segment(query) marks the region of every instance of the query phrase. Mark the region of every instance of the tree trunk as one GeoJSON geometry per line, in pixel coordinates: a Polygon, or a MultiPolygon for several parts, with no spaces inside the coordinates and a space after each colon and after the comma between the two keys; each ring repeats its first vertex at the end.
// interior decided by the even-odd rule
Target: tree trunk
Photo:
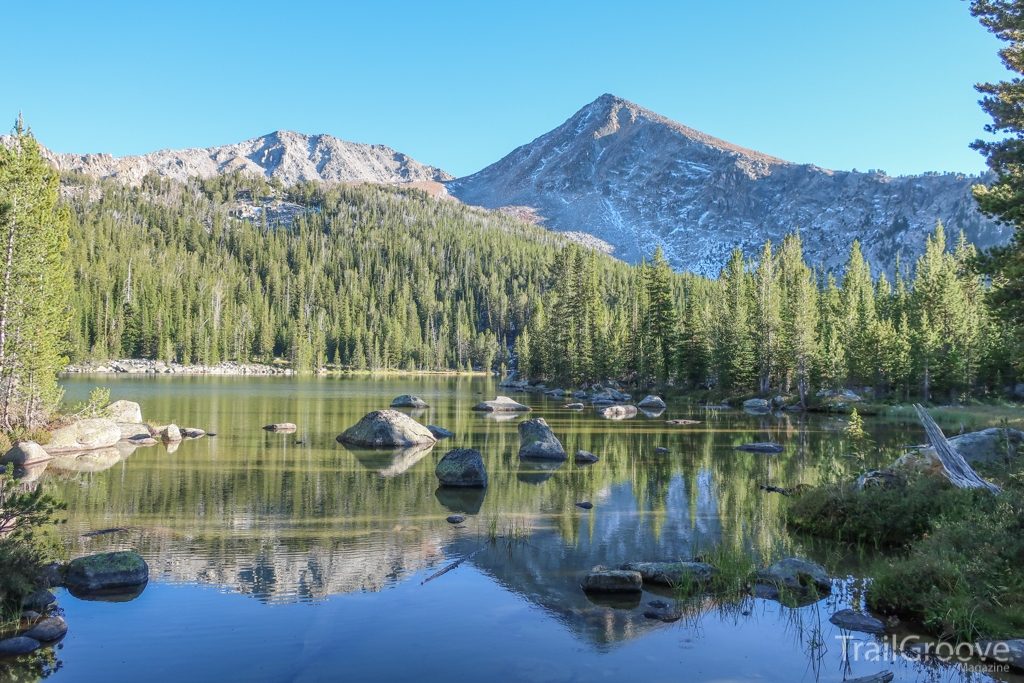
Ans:
{"type": "Polygon", "coordinates": [[[1000,493],[999,487],[982,479],[950,444],[930,414],[919,404],[915,404],[915,409],[925,428],[929,441],[943,466],[945,475],[949,481],[959,488],[986,488],[994,493],[1000,493]]]}

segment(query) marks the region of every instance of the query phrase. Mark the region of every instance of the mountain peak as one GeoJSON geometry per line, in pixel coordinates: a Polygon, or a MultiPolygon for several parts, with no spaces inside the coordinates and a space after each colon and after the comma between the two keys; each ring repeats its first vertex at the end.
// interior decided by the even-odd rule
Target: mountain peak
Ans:
{"type": "Polygon", "coordinates": [[[548,228],[569,233],[586,233],[615,246],[614,255],[635,263],[661,246],[674,267],[716,276],[734,247],[753,257],[769,238],[774,244],[799,227],[810,258],[826,267],[841,267],[850,241],[858,237],[876,266],[890,263],[898,250],[911,257],[923,248],[924,236],[941,220],[952,229],[964,228],[968,238],[982,248],[1005,240],[1005,232],[977,212],[969,188],[977,179],[955,174],[893,178],[877,173],[835,172],[787,161],[726,142],[676,122],[612,94],[603,94],[551,131],[518,148],[488,168],[447,184],[450,192],[464,202],[493,209],[512,207],[522,215],[531,215],[548,228]]]}

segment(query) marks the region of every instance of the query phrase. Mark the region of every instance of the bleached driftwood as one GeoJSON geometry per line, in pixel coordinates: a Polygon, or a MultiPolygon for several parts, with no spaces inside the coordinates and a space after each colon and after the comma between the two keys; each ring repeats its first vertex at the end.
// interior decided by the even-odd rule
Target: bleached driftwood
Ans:
{"type": "Polygon", "coordinates": [[[993,483],[985,481],[975,472],[961,455],[947,440],[941,430],[927,411],[919,404],[914,405],[918,416],[925,428],[928,439],[944,468],[944,474],[950,482],[959,488],[986,488],[995,493],[1000,493],[1000,488],[993,483]]]}

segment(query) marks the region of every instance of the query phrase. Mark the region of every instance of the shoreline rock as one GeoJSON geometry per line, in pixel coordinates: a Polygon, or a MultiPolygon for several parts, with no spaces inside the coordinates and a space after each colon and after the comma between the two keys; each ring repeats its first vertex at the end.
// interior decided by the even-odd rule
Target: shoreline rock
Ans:
{"type": "Polygon", "coordinates": [[[88,362],[80,364],[72,364],[65,367],[64,372],[69,374],[82,373],[105,374],[174,374],[197,375],[296,375],[296,370],[260,364],[241,364],[229,361],[222,362],[215,365],[184,365],[144,359],[122,359],[103,362],[88,362]]]}
{"type": "Polygon", "coordinates": [[[70,561],[64,584],[71,590],[84,592],[140,586],[148,582],[148,566],[141,556],[136,553],[128,551],[120,551],[86,556],[70,561]]]}

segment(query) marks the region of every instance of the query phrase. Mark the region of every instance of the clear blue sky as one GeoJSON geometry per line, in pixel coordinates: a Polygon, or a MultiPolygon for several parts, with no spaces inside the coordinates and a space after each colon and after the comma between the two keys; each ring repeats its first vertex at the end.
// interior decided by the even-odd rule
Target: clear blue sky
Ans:
{"type": "Polygon", "coordinates": [[[346,140],[384,144],[460,176],[474,172],[557,125],[603,93],[610,92],[725,140],[790,160],[839,169],[879,168],[893,174],[929,171],[980,171],[983,159],[967,147],[985,125],[972,84],[1006,76],[995,53],[1000,44],[977,24],[964,0],[796,0],[666,1],[366,2],[105,2],[9,2],[2,11],[0,115],[4,131],[20,109],[40,140],[57,151],[138,154],[158,149],[222,145],[281,129],[330,134],[346,140]]]}

